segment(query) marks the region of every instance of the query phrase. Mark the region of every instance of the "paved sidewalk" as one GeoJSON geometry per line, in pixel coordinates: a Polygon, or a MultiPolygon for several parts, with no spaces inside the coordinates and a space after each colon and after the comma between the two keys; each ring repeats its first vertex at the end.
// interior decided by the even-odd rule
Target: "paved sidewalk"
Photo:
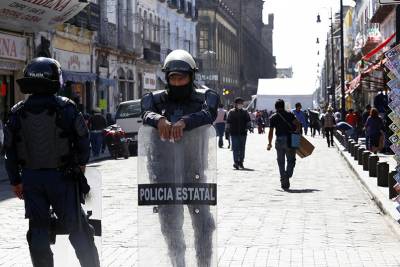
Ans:
{"type": "MultiPolygon", "coordinates": [[[[381,210],[384,214],[388,216],[394,230],[400,233],[400,214],[396,207],[400,205],[396,202],[389,199],[389,187],[382,187],[377,185],[377,177],[369,177],[369,172],[363,170],[363,166],[358,164],[347,150],[335,139],[335,143],[338,150],[356,176],[360,181],[366,189],[371,196],[371,198],[381,210]]],[[[380,162],[387,162],[389,165],[389,172],[395,170],[396,165],[396,161],[394,160],[393,155],[378,154],[380,162]]]]}
{"type": "MultiPolygon", "coordinates": [[[[226,148],[218,150],[218,257],[218,266],[302,266],[306,267],[319,266],[400,266],[399,238],[388,224],[386,220],[335,148],[327,148],[325,141],[321,137],[309,138],[316,146],[314,154],[307,159],[298,159],[290,191],[286,192],[280,189],[280,185],[275,151],[266,152],[267,135],[250,134],[248,138],[247,154],[245,164],[249,169],[245,171],[235,171],[232,166],[232,152],[226,148]]],[[[91,165],[101,171],[103,178],[103,239],[102,258],[103,266],[134,266],[137,258],[137,176],[136,172],[137,158],[131,158],[127,160],[108,160],[97,162],[91,165]]],[[[27,226],[23,216],[23,203],[11,197],[6,184],[0,183],[0,219],[2,226],[0,233],[0,266],[30,266],[25,236],[27,226]]]]}

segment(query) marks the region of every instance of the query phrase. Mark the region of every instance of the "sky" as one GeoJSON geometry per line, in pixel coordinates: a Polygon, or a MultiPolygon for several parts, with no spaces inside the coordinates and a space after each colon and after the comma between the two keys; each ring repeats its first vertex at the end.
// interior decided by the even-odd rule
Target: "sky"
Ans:
{"type": "MultiPolygon", "coordinates": [[[[294,0],[265,0],[263,15],[264,22],[268,23],[268,14],[273,12],[274,16],[273,45],[273,53],[276,58],[278,68],[283,67],[293,67],[294,78],[298,79],[302,83],[309,84],[310,92],[313,92],[316,88],[318,62],[321,66],[324,58],[324,49],[326,42],[326,37],[329,27],[330,8],[332,7],[334,13],[339,11],[340,0],[308,0],[304,1],[294,0]],[[321,19],[321,23],[315,23],[319,12],[321,19]],[[315,43],[318,36],[320,43],[315,43]],[[321,55],[316,55],[319,49],[321,55]]],[[[354,2],[351,0],[343,0],[344,4],[354,2]]]]}

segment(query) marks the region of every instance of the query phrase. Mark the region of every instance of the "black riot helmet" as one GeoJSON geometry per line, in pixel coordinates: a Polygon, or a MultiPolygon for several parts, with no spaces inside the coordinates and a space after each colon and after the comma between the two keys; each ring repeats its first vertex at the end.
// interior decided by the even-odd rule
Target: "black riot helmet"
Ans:
{"type": "Polygon", "coordinates": [[[168,78],[169,74],[176,72],[179,73],[188,73],[192,76],[192,80],[193,82],[195,78],[194,75],[195,73],[198,69],[196,65],[196,63],[194,59],[187,51],[183,50],[174,50],[166,57],[162,70],[166,75],[166,79],[168,82],[168,78]]]}
{"type": "Polygon", "coordinates": [[[20,87],[22,93],[27,94],[53,94],[57,93],[63,84],[62,79],[62,73],[60,64],[57,60],[50,58],[43,57],[34,58],[24,69],[24,77],[16,81],[20,87]]]}

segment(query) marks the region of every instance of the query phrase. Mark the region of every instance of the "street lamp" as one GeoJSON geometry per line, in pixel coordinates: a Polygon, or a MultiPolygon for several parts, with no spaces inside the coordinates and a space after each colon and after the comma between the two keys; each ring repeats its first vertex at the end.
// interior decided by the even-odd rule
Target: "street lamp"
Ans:
{"type": "MultiPolygon", "coordinates": [[[[332,72],[332,84],[329,88],[329,86],[326,88],[330,95],[332,95],[332,101],[333,109],[336,109],[335,89],[336,82],[335,81],[335,71],[334,52],[334,44],[333,39],[334,41],[333,30],[333,24],[332,7],[330,10],[330,14],[331,26],[330,24],[331,32],[331,52],[332,72]]],[[[317,18],[317,23],[321,23],[320,15],[318,13],[317,18]]]]}

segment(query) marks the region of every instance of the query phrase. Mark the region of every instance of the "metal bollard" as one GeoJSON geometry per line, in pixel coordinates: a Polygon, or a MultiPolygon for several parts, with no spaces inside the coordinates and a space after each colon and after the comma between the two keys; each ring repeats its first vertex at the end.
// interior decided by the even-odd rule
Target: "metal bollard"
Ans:
{"type": "Polygon", "coordinates": [[[358,160],[358,151],[360,147],[359,143],[358,145],[357,143],[354,147],[353,152],[353,156],[354,160],[358,160]]]}
{"type": "Polygon", "coordinates": [[[389,164],[386,162],[378,162],[377,165],[377,185],[383,187],[388,187],[388,180],[389,168],[389,164]]]}
{"type": "Polygon", "coordinates": [[[359,145],[356,143],[352,145],[354,146],[353,147],[351,152],[351,156],[354,158],[356,153],[358,150],[359,145]]]}
{"type": "Polygon", "coordinates": [[[353,151],[352,153],[355,144],[354,140],[350,139],[349,142],[349,146],[348,150],[351,155],[352,155],[353,151]]]}
{"type": "Polygon", "coordinates": [[[360,147],[359,147],[358,151],[358,155],[357,159],[358,161],[358,165],[363,165],[363,153],[366,149],[366,148],[362,146],[360,147]]]}
{"type": "Polygon", "coordinates": [[[369,157],[371,154],[371,152],[366,150],[366,151],[363,152],[362,157],[362,161],[363,169],[364,171],[368,171],[369,170],[368,167],[368,163],[369,157]]]}
{"type": "Polygon", "coordinates": [[[392,171],[388,174],[388,178],[389,194],[389,199],[391,199],[397,196],[398,194],[394,188],[393,187],[396,183],[396,179],[395,181],[394,177],[397,173],[397,171],[392,171]]]}
{"type": "Polygon", "coordinates": [[[369,176],[372,177],[376,177],[377,175],[376,170],[377,172],[377,164],[379,160],[379,157],[376,155],[370,155],[368,160],[368,164],[369,176]]]}

